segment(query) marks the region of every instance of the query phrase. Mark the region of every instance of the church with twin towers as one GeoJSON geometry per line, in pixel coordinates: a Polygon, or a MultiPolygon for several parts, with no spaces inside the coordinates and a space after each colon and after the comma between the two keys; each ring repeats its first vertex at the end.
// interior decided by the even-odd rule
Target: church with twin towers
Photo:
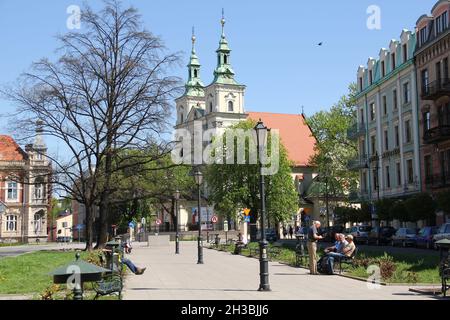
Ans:
{"type": "Polygon", "coordinates": [[[245,113],[244,102],[245,85],[239,84],[235,79],[235,73],[231,65],[231,51],[225,33],[225,20],[223,15],[221,20],[222,30],[218,49],[216,50],[217,58],[217,65],[214,71],[214,79],[209,85],[205,86],[201,78],[201,65],[195,49],[196,38],[194,32],[192,36],[192,49],[188,66],[188,79],[185,85],[185,91],[183,95],[176,100],[177,121],[174,129],[187,129],[190,133],[194,133],[194,121],[202,122],[202,130],[215,129],[219,132],[245,119],[249,116],[245,113]]]}

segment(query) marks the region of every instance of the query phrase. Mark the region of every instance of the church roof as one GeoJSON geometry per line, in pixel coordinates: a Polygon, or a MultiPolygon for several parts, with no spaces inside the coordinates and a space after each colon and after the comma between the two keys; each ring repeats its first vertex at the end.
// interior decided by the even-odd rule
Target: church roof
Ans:
{"type": "Polygon", "coordinates": [[[14,140],[12,137],[5,135],[0,135],[0,161],[20,161],[27,160],[28,156],[20,147],[14,140]]]}
{"type": "Polygon", "coordinates": [[[309,127],[306,123],[305,119],[303,115],[293,114],[268,113],[264,112],[248,112],[249,118],[255,121],[262,120],[265,126],[271,129],[278,129],[280,134],[281,142],[287,150],[289,158],[297,166],[309,166],[310,159],[315,153],[314,149],[316,141],[309,127]]]}

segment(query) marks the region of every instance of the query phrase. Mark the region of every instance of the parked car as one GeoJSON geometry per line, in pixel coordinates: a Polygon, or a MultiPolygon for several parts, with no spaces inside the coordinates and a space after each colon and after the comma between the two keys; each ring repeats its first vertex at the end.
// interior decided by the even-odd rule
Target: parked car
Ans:
{"type": "Polygon", "coordinates": [[[335,239],[336,233],[344,233],[345,229],[343,226],[335,225],[337,226],[334,226],[327,228],[325,235],[325,241],[329,241],[333,242],[335,239]]]}
{"type": "Polygon", "coordinates": [[[428,249],[435,248],[433,236],[438,232],[438,227],[430,227],[428,226],[426,227],[421,228],[416,237],[416,243],[417,247],[425,247],[428,249]]]}
{"type": "Polygon", "coordinates": [[[382,227],[373,227],[369,233],[368,232],[367,244],[373,244],[371,243],[378,245],[387,244],[391,242],[392,236],[396,233],[396,229],[392,227],[388,226],[384,226],[382,227]]]}
{"type": "Polygon", "coordinates": [[[391,245],[394,246],[397,244],[401,244],[403,247],[410,246],[415,246],[416,244],[416,240],[417,230],[414,228],[401,228],[397,230],[397,232],[392,237],[391,241],[391,245]]]}
{"type": "MultiPolygon", "coordinates": [[[[442,225],[434,236],[433,238],[434,242],[444,239],[449,239],[450,241],[450,223],[446,223],[442,225]]],[[[437,249],[438,249],[436,245],[434,245],[436,250],[437,249]]]]}
{"type": "Polygon", "coordinates": [[[58,238],[57,236],[56,242],[60,242],[67,243],[72,242],[72,238],[68,236],[59,236],[58,238]]]}
{"type": "MultiPolygon", "coordinates": [[[[276,233],[274,229],[266,229],[265,232],[266,240],[270,242],[274,242],[278,240],[277,237],[276,233]]],[[[261,233],[258,229],[257,234],[257,240],[260,240],[261,238],[261,233]]]]}
{"type": "Polygon", "coordinates": [[[367,225],[363,225],[359,226],[353,226],[350,231],[350,234],[353,236],[355,244],[356,243],[367,243],[368,235],[372,228],[371,226],[367,225]]]}

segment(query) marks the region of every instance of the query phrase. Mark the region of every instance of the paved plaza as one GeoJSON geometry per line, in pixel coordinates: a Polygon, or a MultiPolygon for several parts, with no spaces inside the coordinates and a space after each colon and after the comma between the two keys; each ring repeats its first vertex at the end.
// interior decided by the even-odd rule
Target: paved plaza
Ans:
{"type": "Polygon", "coordinates": [[[133,251],[129,258],[139,266],[147,267],[145,274],[141,276],[127,274],[124,295],[124,300],[311,300],[339,300],[343,299],[382,300],[433,299],[432,296],[421,295],[409,292],[409,286],[382,286],[378,289],[369,289],[366,282],[351,279],[339,276],[311,276],[304,268],[296,268],[274,262],[269,263],[271,292],[258,292],[259,278],[259,263],[258,259],[232,255],[232,254],[204,248],[204,265],[197,265],[197,242],[181,242],[180,247],[180,255],[174,255],[175,246],[149,247],[135,243],[133,251]]]}

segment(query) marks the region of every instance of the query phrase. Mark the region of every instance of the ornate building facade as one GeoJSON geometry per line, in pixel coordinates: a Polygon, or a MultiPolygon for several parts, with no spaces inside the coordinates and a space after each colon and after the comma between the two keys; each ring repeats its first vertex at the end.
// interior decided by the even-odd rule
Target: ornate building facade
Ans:
{"type": "Polygon", "coordinates": [[[26,146],[24,151],[10,136],[0,135],[0,198],[2,210],[0,210],[0,238],[2,241],[23,242],[43,242],[47,241],[48,230],[47,225],[47,218],[50,207],[51,188],[48,182],[51,171],[50,162],[46,156],[47,148],[43,140],[41,135],[38,130],[34,143],[26,146]]]}

